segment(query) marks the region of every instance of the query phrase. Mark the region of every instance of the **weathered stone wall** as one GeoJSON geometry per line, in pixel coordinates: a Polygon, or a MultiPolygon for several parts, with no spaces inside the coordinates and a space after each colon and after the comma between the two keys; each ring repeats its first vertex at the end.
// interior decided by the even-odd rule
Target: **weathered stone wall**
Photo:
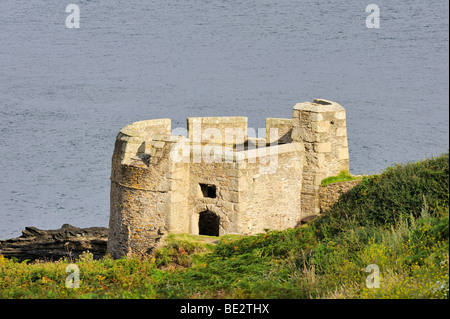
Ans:
{"type": "Polygon", "coordinates": [[[326,185],[327,186],[320,186],[319,191],[320,212],[325,213],[327,209],[331,206],[336,202],[337,202],[340,196],[346,193],[361,182],[361,180],[354,180],[352,181],[338,182],[326,185]]]}
{"type": "Polygon", "coordinates": [[[301,143],[288,144],[269,147],[262,149],[250,150],[245,152],[246,158],[239,173],[238,188],[239,203],[237,205],[240,216],[239,233],[246,234],[253,234],[261,232],[265,229],[278,230],[294,227],[301,218],[301,197],[303,161],[304,157],[303,147],[301,143]]]}
{"type": "Polygon", "coordinates": [[[274,143],[279,144],[292,143],[292,119],[276,118],[266,118],[265,124],[266,128],[266,142],[272,144],[274,143]]]}
{"type": "Polygon", "coordinates": [[[321,99],[315,99],[313,103],[309,102],[299,103],[294,106],[293,115],[293,126],[292,137],[293,141],[301,141],[304,143],[306,160],[305,167],[303,171],[302,211],[305,216],[310,215],[316,215],[320,213],[319,196],[318,197],[319,187],[322,179],[331,176],[336,175],[343,170],[349,170],[349,163],[345,109],[337,103],[321,99]]]}
{"type": "Polygon", "coordinates": [[[220,144],[224,143],[229,144],[242,144],[246,140],[247,130],[247,117],[187,117],[188,136],[191,142],[195,144],[215,143],[220,144]]]}
{"type": "Polygon", "coordinates": [[[190,233],[195,234],[199,234],[199,214],[206,211],[212,212],[220,218],[219,235],[238,232],[238,216],[237,205],[239,202],[239,194],[236,188],[238,178],[234,163],[214,163],[209,163],[191,164],[190,175],[190,197],[189,201],[190,213],[190,233]],[[201,191],[201,184],[211,186],[215,188],[215,197],[209,197],[201,191]]]}
{"type": "Polygon", "coordinates": [[[301,142],[283,145],[249,150],[237,154],[232,163],[224,163],[225,157],[220,162],[191,164],[190,173],[190,194],[189,205],[191,213],[190,221],[190,232],[198,235],[199,214],[207,210],[212,212],[220,218],[219,235],[230,233],[251,234],[261,232],[265,229],[284,229],[290,227],[294,227],[301,217],[300,204],[300,198],[304,152],[301,142]],[[216,196],[212,198],[205,196],[200,189],[200,184],[214,186],[216,190],[216,196]]]}
{"type": "Polygon", "coordinates": [[[188,183],[185,178],[185,174],[189,174],[189,165],[184,162],[174,163],[170,160],[172,148],[183,142],[183,137],[156,134],[170,131],[170,126],[160,127],[161,121],[136,122],[120,131],[116,141],[116,145],[112,160],[111,185],[111,211],[109,229],[108,251],[114,258],[135,253],[141,255],[149,252],[164,233],[174,230],[184,231],[185,227],[178,230],[177,226],[186,224],[188,183]],[[147,125],[157,124],[154,131],[147,125]],[[175,219],[179,223],[170,223],[175,219]]]}
{"type": "Polygon", "coordinates": [[[143,254],[153,247],[159,236],[169,230],[167,221],[170,211],[169,207],[171,198],[168,190],[169,186],[166,174],[170,171],[170,162],[162,159],[167,157],[167,151],[160,156],[158,163],[152,156],[153,163],[149,163],[149,167],[137,160],[129,164],[121,164],[111,182],[111,213],[109,229],[112,240],[108,243],[108,250],[115,258],[115,254],[122,255],[129,255],[133,253],[143,254]]]}

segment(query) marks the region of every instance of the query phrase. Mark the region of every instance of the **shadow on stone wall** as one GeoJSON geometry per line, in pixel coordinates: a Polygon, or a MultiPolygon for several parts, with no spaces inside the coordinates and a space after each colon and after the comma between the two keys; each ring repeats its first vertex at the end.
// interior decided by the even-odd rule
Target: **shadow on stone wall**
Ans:
{"type": "Polygon", "coordinates": [[[351,180],[353,181],[348,181],[332,183],[325,186],[320,186],[319,190],[320,212],[321,214],[325,213],[327,209],[333,205],[334,203],[338,201],[339,197],[347,192],[360,183],[363,180],[351,180]]]}

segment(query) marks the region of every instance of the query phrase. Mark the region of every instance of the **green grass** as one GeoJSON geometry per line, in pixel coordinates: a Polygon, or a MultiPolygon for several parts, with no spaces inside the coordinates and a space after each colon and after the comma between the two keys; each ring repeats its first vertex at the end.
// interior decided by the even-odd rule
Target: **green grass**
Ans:
{"type": "Polygon", "coordinates": [[[154,259],[157,267],[164,267],[168,269],[172,269],[182,267],[190,267],[193,263],[196,260],[205,253],[209,253],[214,250],[214,246],[211,242],[211,240],[219,240],[219,237],[213,237],[197,235],[181,234],[169,234],[169,235],[164,246],[156,250],[154,254],[154,259]]]}
{"type": "Polygon", "coordinates": [[[363,176],[358,176],[360,175],[354,176],[356,175],[351,175],[348,171],[344,170],[345,171],[341,171],[338,175],[334,176],[331,176],[326,178],[321,181],[321,186],[326,186],[326,185],[338,182],[350,181],[355,180],[359,180],[363,178],[363,176]]]}
{"type": "Polygon", "coordinates": [[[436,158],[390,167],[380,175],[367,177],[331,207],[328,213],[299,228],[280,231],[271,231],[251,236],[225,236],[218,238],[187,235],[172,235],[167,238],[165,245],[157,250],[149,259],[141,260],[136,258],[113,260],[107,257],[100,260],[92,260],[92,254],[86,253],[73,262],[66,259],[51,263],[26,264],[0,257],[0,298],[449,298],[449,158],[446,154],[436,158]],[[80,271],[80,289],[65,288],[66,267],[71,262],[76,264],[80,271]],[[369,264],[377,264],[380,272],[380,288],[365,287],[368,274],[365,270],[369,264]]]}

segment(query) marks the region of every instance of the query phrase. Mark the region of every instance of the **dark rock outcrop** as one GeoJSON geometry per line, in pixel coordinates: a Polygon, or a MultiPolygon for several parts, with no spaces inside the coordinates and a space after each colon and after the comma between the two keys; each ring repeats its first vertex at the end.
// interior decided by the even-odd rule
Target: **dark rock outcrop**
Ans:
{"type": "Polygon", "coordinates": [[[0,241],[0,254],[8,258],[14,257],[21,261],[28,259],[31,261],[39,260],[50,261],[55,261],[63,257],[74,258],[87,250],[93,254],[94,259],[98,259],[104,256],[106,252],[108,233],[108,228],[102,227],[79,228],[65,223],[60,229],[52,230],[43,230],[33,227],[26,227],[21,236],[17,238],[9,239],[0,241]]]}

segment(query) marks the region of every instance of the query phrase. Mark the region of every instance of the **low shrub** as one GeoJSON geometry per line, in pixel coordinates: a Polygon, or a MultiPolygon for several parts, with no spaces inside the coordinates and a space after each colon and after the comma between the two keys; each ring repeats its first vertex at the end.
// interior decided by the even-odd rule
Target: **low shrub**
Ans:
{"type": "Polygon", "coordinates": [[[327,214],[315,220],[318,230],[318,235],[322,238],[326,238],[355,227],[362,226],[388,226],[411,214],[417,218],[425,207],[432,214],[449,205],[449,158],[447,153],[439,157],[417,162],[388,168],[380,175],[374,175],[363,178],[362,182],[345,194],[332,206],[327,214]]]}

